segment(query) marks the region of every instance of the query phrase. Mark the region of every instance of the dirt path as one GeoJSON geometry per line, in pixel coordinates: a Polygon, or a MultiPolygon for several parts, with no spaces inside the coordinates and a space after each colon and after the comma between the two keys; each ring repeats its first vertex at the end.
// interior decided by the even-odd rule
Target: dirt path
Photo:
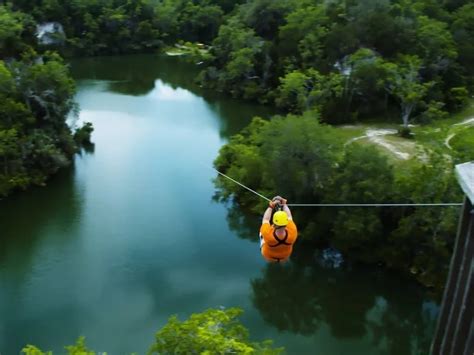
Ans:
{"type": "MultiPolygon", "coordinates": [[[[452,127],[459,126],[468,126],[462,128],[467,128],[470,126],[474,126],[474,117],[472,118],[471,118],[464,120],[463,121],[452,125],[452,127]]],[[[445,146],[449,149],[451,150],[453,149],[450,144],[451,139],[455,137],[459,132],[460,130],[456,131],[458,132],[451,133],[448,135],[444,142],[445,146]]]]}
{"type": "Polygon", "coordinates": [[[444,142],[445,146],[449,149],[452,150],[452,148],[450,144],[449,143],[452,138],[456,135],[456,133],[452,133],[448,135],[444,142]]]}
{"type": "Polygon", "coordinates": [[[401,148],[413,149],[415,144],[415,143],[407,141],[408,142],[400,142],[396,144],[394,142],[390,142],[386,140],[385,136],[390,135],[395,135],[398,131],[394,129],[382,129],[368,128],[363,136],[356,137],[349,140],[346,144],[347,145],[359,140],[365,139],[386,149],[396,156],[399,159],[404,160],[408,160],[410,157],[410,153],[404,152],[401,148]]]}
{"type": "Polygon", "coordinates": [[[468,125],[474,125],[474,117],[472,118],[470,118],[463,121],[459,123],[453,124],[453,126],[468,125]]]}

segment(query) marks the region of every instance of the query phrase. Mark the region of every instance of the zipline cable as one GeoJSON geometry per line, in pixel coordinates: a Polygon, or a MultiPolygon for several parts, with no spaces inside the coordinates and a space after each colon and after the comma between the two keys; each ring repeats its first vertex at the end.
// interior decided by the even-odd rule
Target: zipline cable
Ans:
{"type": "Polygon", "coordinates": [[[360,204],[356,203],[340,204],[325,204],[322,203],[318,204],[288,204],[288,206],[295,207],[311,207],[315,206],[322,207],[394,207],[415,206],[462,206],[462,203],[372,203],[360,204]]]}
{"type": "MultiPolygon", "coordinates": [[[[320,203],[316,204],[292,203],[287,206],[294,207],[400,207],[417,206],[421,207],[438,206],[462,206],[462,203],[384,203],[357,203],[335,204],[320,203]]],[[[262,198],[269,202],[272,200],[255,191],[251,189],[243,184],[228,176],[214,168],[210,168],[220,175],[226,178],[244,188],[262,198]]]]}
{"type": "Polygon", "coordinates": [[[269,202],[271,202],[271,200],[270,199],[255,191],[237,181],[228,176],[213,168],[210,169],[212,169],[222,176],[230,180],[244,188],[269,202]]]}

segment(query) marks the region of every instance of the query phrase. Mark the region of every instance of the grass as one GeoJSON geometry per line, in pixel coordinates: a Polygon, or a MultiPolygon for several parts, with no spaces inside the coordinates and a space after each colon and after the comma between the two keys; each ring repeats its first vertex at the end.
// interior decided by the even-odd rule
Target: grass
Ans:
{"type": "Polygon", "coordinates": [[[365,134],[366,128],[363,126],[337,126],[334,128],[338,129],[338,134],[343,140],[348,141],[351,139],[362,136],[365,134]]]}
{"type": "MultiPolygon", "coordinates": [[[[470,144],[473,148],[474,151],[474,125],[457,125],[457,124],[474,117],[474,101],[471,101],[469,105],[463,110],[453,115],[447,119],[434,122],[431,124],[424,126],[417,127],[413,130],[419,142],[428,148],[440,150],[447,154],[452,154],[454,150],[469,148],[470,144]],[[452,148],[451,150],[447,144],[449,138],[449,144],[452,148]]],[[[471,159],[474,159],[474,155],[471,155],[471,159]]]]}
{"type": "Polygon", "coordinates": [[[474,126],[469,126],[471,127],[465,129],[461,131],[455,136],[451,139],[450,144],[453,148],[453,149],[461,154],[461,157],[464,157],[464,160],[474,160],[474,126]]]}
{"type": "MultiPolygon", "coordinates": [[[[368,138],[358,139],[356,143],[374,145],[396,165],[401,165],[414,163],[409,160],[401,159],[395,152],[391,152],[390,149],[395,149],[400,152],[408,154],[412,157],[420,159],[426,158],[426,152],[435,150],[450,155],[460,155],[466,160],[474,159],[474,125],[455,125],[474,117],[474,100],[472,100],[466,108],[459,112],[451,115],[449,118],[433,122],[429,124],[413,126],[412,131],[414,135],[414,139],[406,139],[394,134],[385,135],[378,139],[380,143],[368,138]],[[451,149],[447,146],[446,141],[452,136],[449,142],[451,149]],[[380,140],[383,140],[384,146],[380,140]]],[[[348,141],[358,137],[364,136],[367,130],[372,129],[378,130],[383,129],[389,129],[396,130],[401,127],[399,124],[378,122],[373,120],[365,123],[348,126],[338,126],[342,137],[348,141]]]]}

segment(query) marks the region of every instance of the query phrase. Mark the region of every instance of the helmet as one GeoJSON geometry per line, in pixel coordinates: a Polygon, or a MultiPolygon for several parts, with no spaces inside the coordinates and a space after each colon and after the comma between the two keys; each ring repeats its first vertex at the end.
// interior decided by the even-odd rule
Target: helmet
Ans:
{"type": "Polygon", "coordinates": [[[282,211],[278,211],[274,213],[273,218],[273,223],[277,226],[286,226],[288,223],[288,216],[286,212],[282,211]]]}

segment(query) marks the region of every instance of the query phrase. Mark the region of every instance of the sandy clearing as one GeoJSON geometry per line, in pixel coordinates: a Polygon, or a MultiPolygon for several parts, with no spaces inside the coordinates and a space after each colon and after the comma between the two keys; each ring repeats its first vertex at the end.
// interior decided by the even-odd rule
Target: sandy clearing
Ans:
{"type": "MultiPolygon", "coordinates": [[[[347,145],[359,140],[367,138],[370,141],[383,147],[388,150],[398,158],[404,160],[408,160],[411,154],[401,151],[398,146],[384,139],[384,136],[389,135],[393,135],[397,133],[397,130],[393,129],[380,129],[370,128],[366,130],[365,135],[353,138],[348,141],[345,145],[347,145]]],[[[406,142],[405,144],[401,143],[398,145],[406,146],[407,148],[411,148],[415,144],[411,142],[406,142]]]]}

